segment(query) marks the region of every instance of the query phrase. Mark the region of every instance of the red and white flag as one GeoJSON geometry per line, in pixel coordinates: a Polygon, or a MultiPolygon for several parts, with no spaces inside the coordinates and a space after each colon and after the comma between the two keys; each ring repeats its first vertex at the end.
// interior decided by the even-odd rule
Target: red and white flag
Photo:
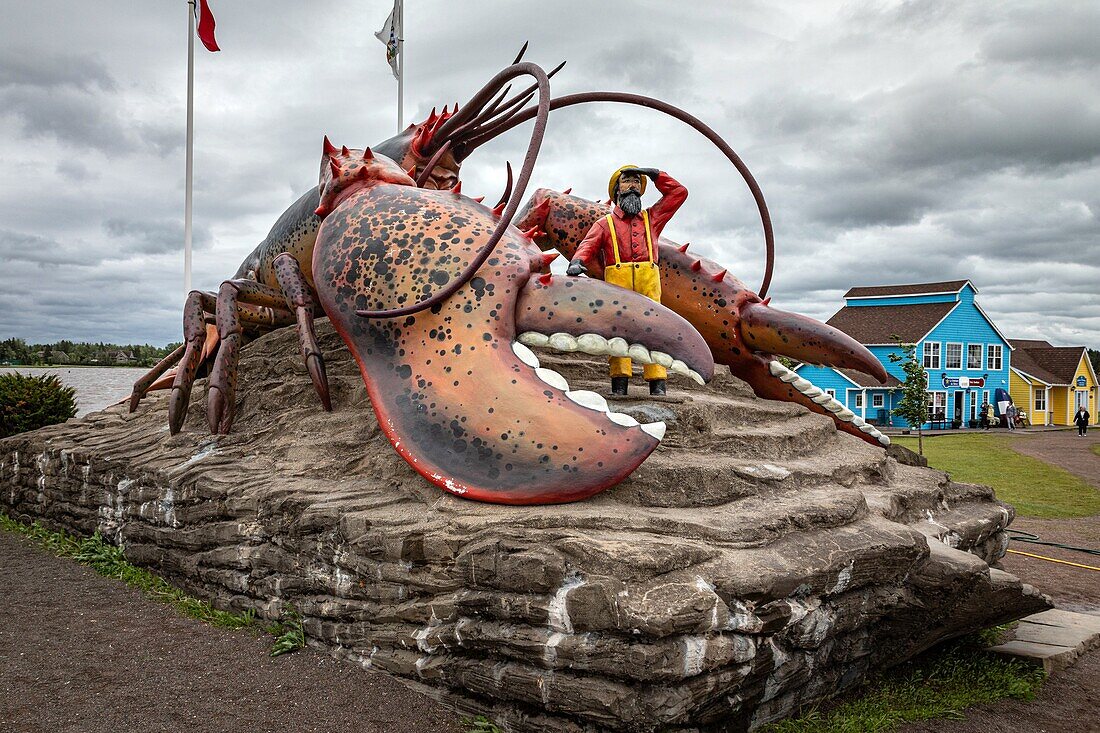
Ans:
{"type": "Polygon", "coordinates": [[[199,0],[199,8],[197,9],[198,19],[197,35],[205,47],[212,52],[216,52],[220,50],[215,38],[215,19],[211,11],[207,0],[199,0]]]}

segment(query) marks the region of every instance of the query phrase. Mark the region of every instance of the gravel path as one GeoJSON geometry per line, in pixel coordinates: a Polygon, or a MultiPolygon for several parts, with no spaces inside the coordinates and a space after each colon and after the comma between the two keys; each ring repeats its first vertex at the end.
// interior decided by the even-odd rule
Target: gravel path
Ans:
{"type": "Polygon", "coordinates": [[[383,674],[370,672],[309,649],[271,659],[271,637],[213,628],[188,618],[117,581],[101,577],[88,568],[50,555],[20,536],[0,530],[0,731],[7,733],[124,733],[185,732],[388,733],[395,731],[456,733],[461,729],[455,714],[383,674]]]}

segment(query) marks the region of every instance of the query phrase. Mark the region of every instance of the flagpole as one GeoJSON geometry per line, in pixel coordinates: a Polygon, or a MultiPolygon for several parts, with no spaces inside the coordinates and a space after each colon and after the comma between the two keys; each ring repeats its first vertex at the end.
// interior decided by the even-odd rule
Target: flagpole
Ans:
{"type": "Polygon", "coordinates": [[[185,211],[184,234],[184,283],[185,297],[191,291],[192,243],[192,182],[193,160],[193,103],[195,12],[196,0],[188,0],[188,61],[187,84],[187,105],[185,175],[185,211]]]}
{"type": "Polygon", "coordinates": [[[403,87],[404,71],[403,34],[404,30],[403,23],[403,0],[398,0],[398,70],[398,91],[397,114],[397,132],[400,133],[404,130],[403,119],[403,87]]]}

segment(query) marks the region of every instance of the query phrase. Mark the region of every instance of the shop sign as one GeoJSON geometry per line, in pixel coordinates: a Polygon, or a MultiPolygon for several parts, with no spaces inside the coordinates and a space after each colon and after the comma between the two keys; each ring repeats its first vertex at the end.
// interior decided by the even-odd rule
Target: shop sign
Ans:
{"type": "Polygon", "coordinates": [[[944,388],[956,387],[965,389],[970,388],[980,388],[985,386],[985,377],[968,377],[964,376],[956,377],[949,377],[945,374],[942,374],[942,382],[944,388]]]}
{"type": "Polygon", "coordinates": [[[1082,376],[1078,376],[1076,380],[1076,387],[1083,387],[1087,386],[1087,382],[1086,377],[1082,376]]]}

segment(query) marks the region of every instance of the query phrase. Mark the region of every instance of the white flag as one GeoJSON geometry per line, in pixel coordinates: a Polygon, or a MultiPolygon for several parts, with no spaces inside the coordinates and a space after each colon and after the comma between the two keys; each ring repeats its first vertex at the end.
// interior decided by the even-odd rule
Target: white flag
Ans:
{"type": "Polygon", "coordinates": [[[374,35],[386,45],[386,58],[391,67],[394,77],[398,79],[398,41],[400,30],[398,26],[398,20],[401,16],[400,7],[401,0],[395,0],[394,7],[385,22],[381,30],[374,35]]]}

